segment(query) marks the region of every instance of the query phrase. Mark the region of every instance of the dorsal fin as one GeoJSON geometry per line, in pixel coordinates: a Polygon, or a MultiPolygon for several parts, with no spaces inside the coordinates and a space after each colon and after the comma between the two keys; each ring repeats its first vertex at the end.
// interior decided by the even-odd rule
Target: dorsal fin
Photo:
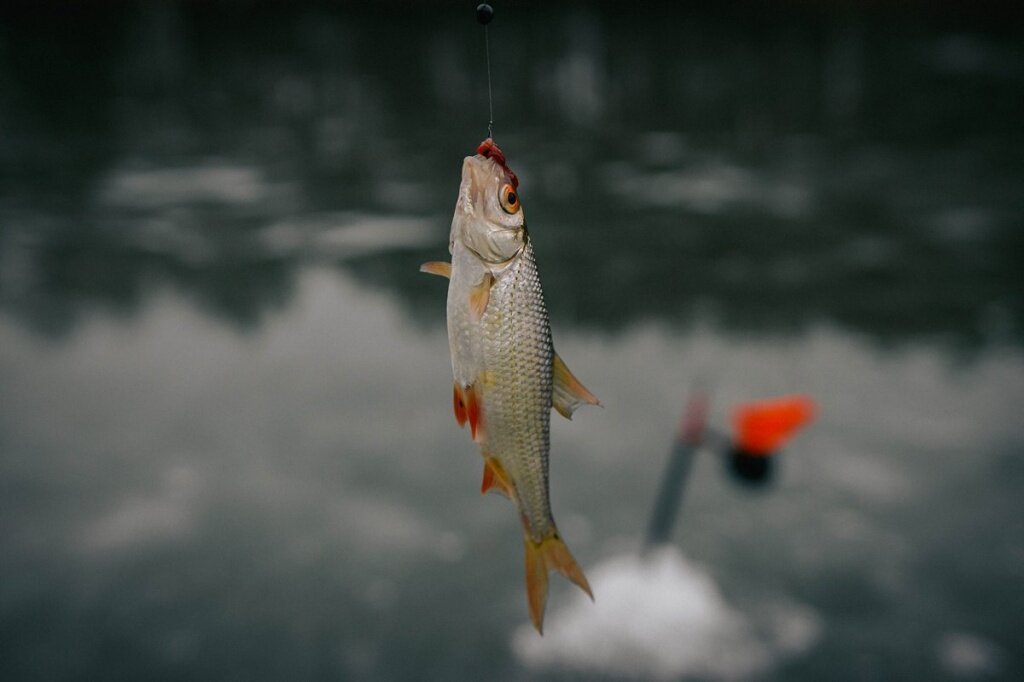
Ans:
{"type": "Polygon", "coordinates": [[[552,405],[564,418],[571,419],[574,411],[582,404],[601,405],[600,401],[573,375],[557,353],[555,353],[552,366],[553,382],[552,405]]]}

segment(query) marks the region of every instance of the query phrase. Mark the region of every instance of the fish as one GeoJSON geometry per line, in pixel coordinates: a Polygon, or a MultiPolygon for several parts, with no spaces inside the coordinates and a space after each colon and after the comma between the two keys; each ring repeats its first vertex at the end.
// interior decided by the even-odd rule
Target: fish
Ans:
{"type": "Polygon", "coordinates": [[[423,264],[420,271],[448,278],[447,321],[453,380],[453,410],[459,427],[466,425],[485,462],[480,492],[496,492],[510,499],[517,507],[523,531],[527,600],[531,622],[542,635],[550,570],[561,573],[593,599],[589,583],[558,531],[552,512],[549,489],[550,416],[552,408],[568,419],[583,404],[600,405],[600,401],[574,376],[553,348],[549,319],[533,249],[520,198],[518,177],[507,165],[504,153],[490,137],[463,161],[459,191],[449,237],[450,262],[436,261],[423,264]]]}

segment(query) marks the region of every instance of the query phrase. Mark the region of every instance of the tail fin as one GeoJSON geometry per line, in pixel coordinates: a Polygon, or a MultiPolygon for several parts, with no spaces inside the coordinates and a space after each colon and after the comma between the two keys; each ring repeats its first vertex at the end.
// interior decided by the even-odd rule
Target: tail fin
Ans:
{"type": "Polygon", "coordinates": [[[555,529],[550,534],[539,543],[532,540],[528,533],[524,535],[526,580],[529,609],[532,622],[539,633],[543,635],[543,621],[548,589],[548,574],[550,570],[556,570],[578,586],[593,600],[593,595],[586,577],[555,529]]]}
{"type": "Polygon", "coordinates": [[[797,430],[813,417],[815,410],[815,402],[808,396],[796,395],[746,403],[737,407],[734,414],[735,444],[739,450],[756,455],[768,455],[776,451],[781,445],[795,434],[797,430]]]}

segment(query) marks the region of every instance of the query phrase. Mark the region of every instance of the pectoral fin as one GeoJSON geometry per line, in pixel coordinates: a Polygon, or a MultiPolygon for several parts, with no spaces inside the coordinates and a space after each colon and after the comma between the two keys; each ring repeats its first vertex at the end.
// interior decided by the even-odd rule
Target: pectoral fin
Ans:
{"type": "Polygon", "coordinates": [[[440,261],[433,261],[422,264],[420,267],[420,272],[436,275],[450,279],[451,275],[451,263],[440,261]]]}
{"type": "Polygon", "coordinates": [[[494,279],[493,275],[488,271],[484,276],[480,283],[472,288],[469,299],[470,312],[475,322],[480,320],[486,308],[489,298],[491,286],[493,285],[494,279]]]}
{"type": "Polygon", "coordinates": [[[573,375],[557,353],[554,356],[552,371],[553,375],[553,384],[552,405],[564,418],[571,419],[574,411],[582,404],[601,405],[600,401],[573,375]]]}

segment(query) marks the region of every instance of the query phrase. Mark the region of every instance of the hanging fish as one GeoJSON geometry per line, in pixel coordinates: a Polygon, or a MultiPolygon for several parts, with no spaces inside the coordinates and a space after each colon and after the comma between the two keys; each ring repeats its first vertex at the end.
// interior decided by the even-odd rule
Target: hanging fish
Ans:
{"type": "Polygon", "coordinates": [[[467,423],[484,459],[482,493],[492,489],[510,498],[518,506],[524,533],[527,596],[531,620],[541,633],[550,569],[560,572],[593,598],[587,579],[563,542],[553,519],[549,497],[549,428],[551,407],[567,418],[582,404],[600,405],[599,400],[574,377],[553,349],[548,315],[518,192],[518,178],[508,167],[501,149],[489,137],[463,162],[461,183],[449,239],[450,262],[432,262],[421,265],[421,271],[450,278],[446,312],[454,381],[453,408],[460,427],[467,423]]]}

